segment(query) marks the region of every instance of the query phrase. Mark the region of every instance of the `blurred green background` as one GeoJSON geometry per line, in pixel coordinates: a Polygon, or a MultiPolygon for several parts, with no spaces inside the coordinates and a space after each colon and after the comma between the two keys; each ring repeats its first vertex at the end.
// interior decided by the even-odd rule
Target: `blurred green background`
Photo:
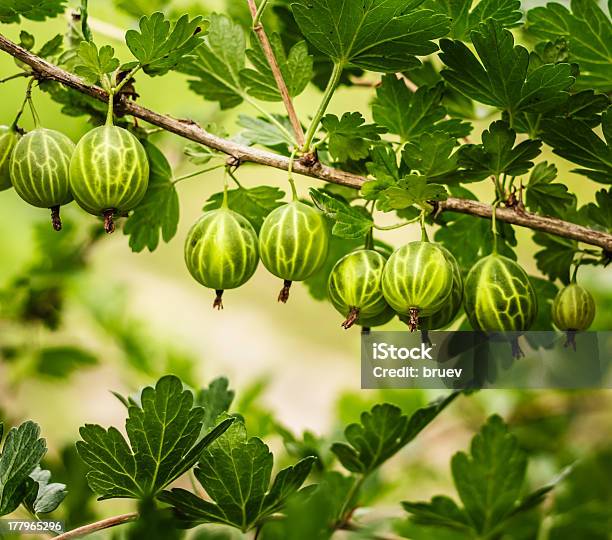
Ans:
{"type": "MultiPolygon", "coordinates": [[[[78,427],[86,422],[121,426],[126,411],[108,390],[129,394],[167,372],[177,373],[194,386],[202,386],[218,375],[226,375],[237,392],[239,411],[246,415],[251,433],[264,436],[275,449],[282,446],[276,427],[277,422],[298,433],[306,429],[337,437],[340,427],[376,401],[386,400],[398,403],[408,412],[436,395],[433,391],[359,391],[359,329],[343,331],[339,314],[328,304],[314,301],[302,285],[294,285],[288,305],[275,302],[280,283],[260,266],[254,278],[238,290],[226,292],[224,311],[212,311],[212,294],[192,280],[183,263],[183,240],[210,195],[222,189],[223,175],[218,170],[177,184],[182,207],[178,235],[168,244],[161,244],[154,253],[132,253],[122,232],[103,238],[90,253],[88,270],[71,278],[61,328],[53,333],[38,325],[16,327],[0,320],[0,347],[27,341],[31,355],[14,363],[7,354],[0,365],[0,416],[11,426],[29,417],[40,423],[50,448],[48,463],[75,494],[69,495],[67,520],[72,525],[127,509],[131,504],[118,500],[93,505],[85,496],[77,459],[70,447],[78,437],[78,427]],[[66,378],[38,362],[36,349],[50,345],[83,347],[92,357],[75,359],[66,378]]],[[[397,513],[396,500],[426,498],[449,487],[448,458],[467,443],[487,415],[494,411],[508,419],[534,457],[529,478],[538,485],[574,459],[606,451],[612,443],[611,393],[603,391],[577,392],[533,392],[485,391],[459,401],[383,472],[385,489],[372,489],[383,512],[397,513]]],[[[45,246],[35,242],[35,226],[48,221],[47,211],[29,207],[11,190],[0,193],[0,288],[4,288],[36,258],[45,260],[45,246]]],[[[183,74],[171,73],[161,78],[136,77],[140,104],[178,118],[192,118],[203,124],[214,122],[234,134],[237,114],[250,111],[246,105],[225,113],[189,91],[183,74]]],[[[107,0],[90,1],[91,24],[97,44],[112,44],[121,60],[130,58],[117,30],[133,27],[137,20],[107,0]]],[[[598,313],[592,329],[612,330],[612,274],[609,269],[584,267],[580,278],[596,297],[598,313]]],[[[33,98],[44,126],[63,131],[75,141],[89,128],[84,119],[62,116],[59,105],[37,89],[33,98]]],[[[539,160],[553,161],[559,169],[559,179],[577,194],[580,205],[592,200],[599,186],[569,171],[574,167],[545,149],[539,160]]],[[[372,89],[360,87],[342,88],[332,100],[330,112],[358,111],[368,118],[372,89]]],[[[23,98],[25,79],[17,79],[0,85],[0,124],[10,124],[23,98]]],[[[237,173],[245,186],[266,184],[288,189],[285,172],[245,164],[237,173]]],[[[196,169],[183,158],[184,139],[160,133],[154,137],[179,175],[196,169]]],[[[519,261],[531,274],[538,275],[530,231],[517,228],[519,261]]],[[[44,23],[24,22],[22,27],[42,42],[66,28],[62,18],[44,23]]],[[[64,210],[64,222],[82,229],[96,224],[96,219],[80,211],[74,203],[64,210]]],[[[321,96],[312,86],[295,101],[299,115],[306,121],[321,96]]],[[[416,226],[385,233],[380,238],[396,246],[420,237],[416,226]]],[[[0,78],[17,71],[13,59],[0,54],[0,78]]],[[[2,26],[1,33],[18,41],[19,25],[2,26]]],[[[300,176],[297,187],[302,195],[317,182],[300,176]]],[[[180,13],[184,4],[194,13],[200,12],[193,4],[172,1],[172,9],[180,13]]],[[[478,122],[470,138],[476,141],[490,120],[478,122]]],[[[487,201],[493,194],[485,182],[475,190],[487,201]]],[[[223,2],[206,2],[201,12],[224,8],[223,2]]],[[[27,130],[32,124],[27,112],[22,123],[27,130]]],[[[394,321],[386,329],[401,329],[401,323],[394,321]]],[[[279,104],[270,108],[281,113],[279,104]]]]}

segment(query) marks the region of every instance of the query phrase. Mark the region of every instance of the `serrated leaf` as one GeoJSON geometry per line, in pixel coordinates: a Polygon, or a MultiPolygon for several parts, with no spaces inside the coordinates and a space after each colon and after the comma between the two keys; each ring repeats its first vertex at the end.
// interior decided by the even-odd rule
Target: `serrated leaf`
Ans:
{"type": "Polygon", "coordinates": [[[532,160],[540,154],[541,141],[535,140],[525,140],[515,146],[516,134],[505,121],[496,121],[491,124],[488,129],[482,132],[482,144],[478,145],[472,144],[462,145],[458,153],[458,162],[473,178],[482,179],[492,175],[497,177],[502,174],[510,176],[517,176],[527,173],[533,165],[532,160]]]}
{"type": "Polygon", "coordinates": [[[31,496],[24,502],[24,506],[33,514],[43,514],[52,512],[58,508],[67,495],[66,485],[61,483],[51,483],[51,472],[43,469],[38,465],[29,476],[36,482],[36,489],[32,489],[31,496]]]}
{"type": "Polygon", "coordinates": [[[504,27],[513,27],[518,25],[522,17],[520,0],[480,0],[472,10],[472,0],[431,0],[426,5],[444,13],[451,19],[450,38],[466,41],[469,37],[469,33],[489,18],[493,18],[504,27]]]}
{"type": "MultiPolygon", "coordinates": [[[[266,216],[277,207],[281,206],[285,193],[278,188],[269,186],[257,186],[252,188],[247,188],[241,187],[227,192],[229,208],[244,216],[252,224],[256,231],[260,229],[266,216]]],[[[212,210],[220,207],[223,201],[223,193],[222,192],[211,195],[202,210],[206,211],[212,210]]]]}
{"type": "Polygon", "coordinates": [[[544,233],[539,232],[534,234],[533,241],[537,244],[545,248],[535,253],[535,257],[538,269],[552,280],[559,279],[565,284],[569,284],[570,278],[570,268],[578,249],[577,241],[544,233]]]}
{"type": "Polygon", "coordinates": [[[574,82],[569,64],[546,64],[528,74],[529,56],[528,50],[519,45],[515,46],[513,35],[494,19],[489,19],[470,34],[478,57],[462,42],[443,39],[440,44],[442,51],[440,58],[447,67],[440,73],[449,84],[468,97],[481,103],[505,110],[513,116],[522,111],[543,113],[553,109],[564,103],[568,96],[567,91],[574,82]]]}
{"type": "Polygon", "coordinates": [[[444,88],[442,83],[431,86],[420,86],[414,93],[409,89],[403,80],[397,78],[396,74],[389,74],[382,77],[381,85],[376,88],[376,97],[372,103],[372,111],[373,119],[380,125],[386,128],[392,133],[399,135],[402,141],[408,141],[417,137],[422,133],[436,130],[445,131],[457,138],[467,136],[471,130],[471,125],[457,120],[445,120],[446,110],[442,103],[444,88]]]}
{"type": "Polygon", "coordinates": [[[568,61],[579,63],[580,73],[576,82],[576,89],[596,89],[606,92],[612,91],[612,24],[608,15],[594,2],[587,0],[571,0],[571,12],[564,6],[555,2],[548,3],[545,7],[537,7],[528,11],[527,16],[527,27],[531,33],[541,38],[553,40],[559,37],[565,38],[569,46],[568,61]],[[595,42],[600,45],[594,47],[595,42]]]}
{"type": "Polygon", "coordinates": [[[387,403],[374,406],[371,411],[362,413],[360,423],[350,424],[345,430],[346,443],[334,443],[331,450],[339,459],[345,468],[351,472],[367,474],[374,470],[408,444],[426,427],[458,396],[460,392],[454,392],[446,397],[433,402],[425,407],[418,409],[409,417],[403,414],[400,408],[387,403]]]}
{"type": "Polygon", "coordinates": [[[453,152],[456,145],[456,137],[437,131],[432,133],[424,133],[416,140],[405,145],[402,154],[403,162],[413,171],[417,171],[431,182],[451,182],[455,179],[458,166],[457,162],[458,154],[453,152]]]}
{"type": "MultiPolygon", "coordinates": [[[[30,476],[46,452],[45,440],[40,437],[40,427],[32,421],[26,421],[18,427],[10,429],[6,437],[0,458],[0,516],[8,515],[14,511],[31,491],[34,482],[30,476]]],[[[0,429],[0,437],[2,434],[2,429],[0,429]]]]}
{"type": "Polygon", "coordinates": [[[333,196],[320,189],[309,189],[310,195],[314,203],[333,223],[332,233],[338,237],[350,239],[361,238],[372,228],[373,224],[372,218],[369,214],[339,198],[333,196]]]}
{"type": "Polygon", "coordinates": [[[56,56],[61,53],[62,49],[64,36],[62,34],[58,34],[43,44],[39,50],[37,55],[43,58],[48,59],[56,56]]]}
{"type": "Polygon", "coordinates": [[[304,36],[319,50],[328,56],[336,63],[344,66],[350,65],[373,71],[388,72],[402,71],[420,64],[416,56],[425,56],[436,51],[438,46],[432,41],[448,33],[449,22],[447,17],[429,10],[416,9],[424,0],[368,0],[364,2],[356,2],[352,0],[300,0],[292,4],[294,17],[304,36]]]}
{"type": "MultiPolygon", "coordinates": [[[[612,182],[612,147],[609,140],[604,141],[584,122],[572,119],[554,118],[543,123],[541,136],[545,143],[552,146],[554,153],[585,168],[574,171],[584,175],[597,182],[608,184],[612,182]]],[[[609,122],[612,117],[609,109],[601,116],[605,134],[605,123],[609,122]]]]}
{"type": "Polygon", "coordinates": [[[204,409],[203,429],[207,430],[213,427],[217,418],[223,413],[228,412],[235,396],[235,392],[229,389],[229,382],[227,378],[223,377],[219,377],[211,382],[207,388],[202,388],[198,393],[196,397],[196,403],[204,409]]]}
{"type": "Polygon", "coordinates": [[[119,60],[114,57],[114,48],[108,45],[105,45],[98,49],[94,42],[82,41],[79,46],[78,51],[78,62],[74,69],[75,73],[91,84],[95,84],[102,80],[109,74],[116,70],[119,66],[119,60]]]}
{"type": "Polygon", "coordinates": [[[127,219],[123,228],[124,234],[129,235],[129,245],[133,252],[140,252],[146,248],[152,252],[157,248],[160,238],[167,243],[175,236],[178,226],[180,212],[178,195],[174,184],[170,164],[160,150],[147,140],[144,145],[150,164],[149,182],[146,194],[141,202],[127,219]]]}
{"type": "Polygon", "coordinates": [[[527,468],[527,456],[500,417],[494,415],[489,418],[480,431],[472,440],[470,453],[459,452],[452,458],[451,465],[453,480],[463,506],[461,507],[447,496],[436,496],[429,502],[416,502],[402,503],[412,522],[426,526],[433,526],[460,534],[459,538],[494,538],[511,530],[511,523],[518,515],[528,512],[541,503],[557,483],[558,479],[524,497],[521,496],[527,468]]]}
{"type": "Polygon", "coordinates": [[[151,76],[164,75],[169,71],[176,68],[179,63],[190,57],[192,52],[201,44],[208,23],[201,16],[197,16],[190,20],[187,14],[182,15],[173,25],[161,12],[156,12],[149,16],[143,16],[139,22],[139,31],[134,29],[128,30],[125,36],[126,44],[134,56],[142,66],[144,72],[151,76]]]}
{"type": "Polygon", "coordinates": [[[509,433],[507,427],[497,415],[489,419],[480,432],[472,439],[470,454],[459,452],[452,458],[451,465],[454,483],[466,512],[477,531],[483,533],[493,529],[512,512],[521,493],[526,474],[527,460],[526,454],[519,446],[516,437],[509,433]]]}
{"type": "Polygon", "coordinates": [[[599,228],[605,231],[612,232],[612,188],[606,190],[602,189],[595,194],[596,202],[594,203],[589,203],[586,207],[586,212],[592,223],[594,223],[596,228],[599,228]]]}
{"type": "MultiPolygon", "coordinates": [[[[302,93],[313,76],[313,58],[308,52],[306,41],[300,41],[294,44],[286,55],[281,38],[275,33],[268,38],[282,74],[290,96],[295,97],[302,93]]],[[[271,69],[258,38],[252,33],[251,38],[251,48],[246,54],[253,67],[243,70],[241,74],[243,83],[249,94],[258,99],[266,101],[281,101],[281,96],[271,69]]]]}
{"type": "Polygon", "coordinates": [[[195,470],[195,476],[212,501],[205,500],[190,492],[179,488],[164,492],[160,497],[162,501],[172,505],[177,515],[190,527],[203,523],[222,523],[236,527],[245,532],[255,527],[269,516],[281,509],[289,496],[297,492],[309,474],[315,459],[308,457],[291,466],[280,471],[270,486],[273,463],[273,456],[268,447],[261,439],[254,437],[248,438],[244,422],[237,421],[229,430],[202,453],[198,466],[195,470]]]}
{"type": "Polygon", "coordinates": [[[328,137],[328,148],[330,153],[337,161],[358,160],[367,157],[369,153],[369,149],[373,142],[380,140],[380,134],[386,132],[386,129],[375,124],[365,124],[365,120],[359,112],[347,113],[340,118],[332,114],[328,114],[321,119],[321,124],[327,133],[328,137]]]}
{"type": "Polygon", "coordinates": [[[289,119],[285,116],[274,114],[272,116],[278,123],[274,123],[265,117],[253,117],[245,115],[238,115],[238,125],[245,129],[238,134],[241,143],[251,146],[256,144],[275,149],[283,153],[288,153],[288,149],[294,147],[294,142],[290,135],[292,129],[289,119]],[[278,124],[282,125],[285,129],[280,129],[278,124]]]}
{"type": "Polygon", "coordinates": [[[200,440],[204,412],[202,408],[194,406],[194,397],[190,391],[184,390],[180,379],[174,376],[165,376],[158,381],[155,387],[146,387],[140,395],[140,405],[132,404],[128,409],[126,428],[129,443],[115,427],[105,429],[98,425],[88,424],[80,429],[82,440],[77,442],[77,450],[89,469],[87,479],[90,487],[101,499],[118,498],[134,498],[138,499],[154,496],[192,467],[197,461],[203,450],[228,429],[234,419],[224,420],[200,440]]]}
{"type": "Polygon", "coordinates": [[[414,205],[422,205],[430,201],[436,201],[445,200],[448,196],[446,189],[443,185],[432,183],[428,183],[426,176],[414,175],[410,175],[401,179],[398,185],[386,189],[379,194],[377,204],[377,208],[386,212],[393,210],[400,210],[408,208],[414,205]]]}
{"type": "Polygon", "coordinates": [[[15,23],[20,22],[21,17],[34,21],[43,21],[49,18],[53,18],[64,13],[66,6],[66,0],[14,0],[10,1],[4,1],[0,3],[0,23],[15,23]]]}
{"type": "Polygon", "coordinates": [[[560,183],[552,183],[557,175],[556,165],[545,162],[541,162],[534,167],[531,173],[526,192],[526,206],[533,211],[556,217],[562,217],[567,208],[572,208],[576,206],[576,197],[572,194],[568,192],[568,187],[560,183]]]}
{"type": "Polygon", "coordinates": [[[194,92],[203,96],[206,100],[219,102],[221,109],[228,109],[240,105],[244,98],[245,91],[242,86],[241,73],[245,66],[246,40],[243,28],[224,15],[214,14],[210,18],[209,30],[203,44],[196,49],[193,58],[189,57],[180,63],[180,70],[190,76],[189,85],[194,92]]]}

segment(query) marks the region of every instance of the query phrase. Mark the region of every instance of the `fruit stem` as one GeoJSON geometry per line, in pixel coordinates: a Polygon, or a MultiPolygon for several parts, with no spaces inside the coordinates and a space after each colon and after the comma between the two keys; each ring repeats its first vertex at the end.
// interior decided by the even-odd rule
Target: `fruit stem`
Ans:
{"type": "Polygon", "coordinates": [[[51,212],[51,218],[53,229],[56,231],[60,231],[62,228],[62,223],[60,215],[60,207],[61,206],[57,205],[50,208],[51,212]]]}
{"type": "Polygon", "coordinates": [[[361,310],[357,307],[352,306],[350,310],[346,319],[341,325],[344,329],[348,329],[354,325],[354,324],[357,320],[359,316],[360,311],[361,310]]]}
{"type": "Polygon", "coordinates": [[[115,231],[114,216],[114,209],[109,209],[104,211],[103,215],[104,217],[104,229],[106,233],[110,234],[115,231]]]}
{"type": "Polygon", "coordinates": [[[370,228],[368,232],[365,237],[365,241],[364,248],[370,250],[374,248],[373,228],[370,228]]]}
{"type": "Polygon", "coordinates": [[[29,100],[31,93],[32,86],[34,82],[33,76],[28,82],[26,89],[25,95],[21,106],[11,126],[12,130],[16,130],[17,124],[23,113],[25,109],[25,107],[29,100]]]}
{"type": "Polygon", "coordinates": [[[106,120],[105,125],[108,126],[113,126],[114,98],[114,91],[112,88],[108,93],[108,106],[106,120]]]}
{"type": "Polygon", "coordinates": [[[215,170],[224,166],[224,164],[219,164],[214,166],[192,172],[178,177],[174,179],[172,183],[175,184],[187,179],[215,170]]]}
{"type": "Polygon", "coordinates": [[[419,217],[421,230],[421,241],[424,242],[429,242],[429,240],[425,226],[425,212],[423,209],[419,217]]]}
{"type": "Polygon", "coordinates": [[[498,235],[496,219],[496,212],[497,208],[501,201],[498,199],[493,203],[492,208],[492,226],[493,240],[492,253],[497,255],[498,251],[498,235]]]}
{"type": "Polygon", "coordinates": [[[584,257],[584,253],[581,253],[580,259],[576,262],[574,264],[574,268],[571,279],[571,283],[575,284],[577,279],[577,273],[580,266],[584,257]]]}
{"type": "Polygon", "coordinates": [[[283,287],[280,292],[278,298],[278,302],[285,303],[288,301],[290,293],[290,289],[292,284],[292,281],[288,280],[284,280],[283,287]]]}
{"type": "Polygon", "coordinates": [[[225,290],[217,290],[215,291],[216,295],[215,299],[213,303],[213,309],[215,309],[222,310],[223,308],[222,298],[224,291],[225,290]]]}
{"type": "Polygon", "coordinates": [[[230,175],[233,179],[237,181],[234,176],[231,172],[228,165],[225,169],[224,180],[224,185],[223,198],[221,208],[225,209],[229,209],[228,202],[228,175],[230,175]]]}
{"type": "Polygon", "coordinates": [[[295,147],[292,152],[289,160],[288,171],[288,180],[290,184],[291,188],[292,195],[292,199],[294,202],[298,200],[298,196],[295,184],[293,177],[293,166],[297,150],[295,147]]]}
{"type": "Polygon", "coordinates": [[[302,149],[306,154],[310,151],[312,142],[317,132],[322,117],[325,113],[341,77],[344,67],[344,63],[334,63],[334,67],[326,88],[324,92],[322,100],[312,120],[305,137],[305,142],[302,149]]]}

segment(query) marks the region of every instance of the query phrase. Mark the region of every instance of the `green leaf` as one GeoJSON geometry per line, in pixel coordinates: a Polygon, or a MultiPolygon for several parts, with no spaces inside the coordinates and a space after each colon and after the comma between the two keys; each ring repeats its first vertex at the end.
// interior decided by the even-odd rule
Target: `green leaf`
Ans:
{"type": "MultiPolygon", "coordinates": [[[[21,504],[32,489],[34,482],[30,475],[35,469],[46,452],[45,440],[40,438],[40,427],[32,421],[26,421],[17,428],[12,428],[7,434],[0,459],[0,516],[9,515],[21,504]]],[[[0,438],[3,430],[0,426],[0,438]]]]}
{"type": "Polygon", "coordinates": [[[467,41],[469,37],[469,33],[489,18],[495,19],[504,27],[513,27],[518,25],[522,17],[520,0],[480,0],[470,12],[473,0],[432,0],[426,5],[446,14],[451,19],[450,38],[467,41]]]}
{"type": "Polygon", "coordinates": [[[534,242],[544,248],[535,254],[538,269],[552,280],[559,279],[565,284],[569,284],[570,280],[570,268],[578,249],[577,241],[545,233],[538,232],[534,234],[533,238],[534,242]]]}
{"type": "Polygon", "coordinates": [[[448,196],[446,189],[443,185],[432,183],[428,183],[426,176],[410,175],[401,179],[397,186],[388,188],[380,193],[378,200],[377,207],[386,212],[393,210],[398,210],[405,209],[414,205],[422,205],[430,201],[438,201],[445,200],[448,196]]]}
{"type": "Polygon", "coordinates": [[[19,23],[22,17],[34,21],[43,21],[49,18],[53,18],[64,13],[66,6],[66,0],[14,0],[6,1],[0,2],[0,23],[19,23]]]}
{"type": "Polygon", "coordinates": [[[479,58],[461,41],[442,40],[440,45],[442,50],[440,58],[448,68],[440,73],[449,84],[468,97],[482,103],[508,111],[511,117],[522,111],[542,113],[553,109],[564,103],[568,96],[567,91],[574,82],[569,64],[546,64],[528,74],[529,56],[528,50],[519,45],[515,46],[512,34],[492,18],[471,33],[472,41],[479,58]]]}
{"type": "Polygon", "coordinates": [[[38,465],[29,476],[36,482],[36,489],[33,489],[30,496],[24,502],[24,506],[33,514],[43,514],[52,512],[58,508],[67,495],[66,485],[59,483],[50,483],[51,475],[50,471],[42,469],[38,465]]]}
{"type": "Polygon", "coordinates": [[[158,381],[155,387],[146,387],[140,395],[140,405],[133,404],[129,407],[126,428],[129,444],[116,428],[105,429],[98,425],[87,424],[79,430],[83,441],[77,442],[78,452],[88,467],[87,479],[91,489],[103,499],[116,498],[142,498],[154,496],[192,467],[197,461],[203,450],[228,429],[234,419],[224,420],[203,438],[199,438],[203,427],[204,409],[195,406],[192,392],[183,389],[180,379],[174,376],[165,376],[158,381]]]}
{"type": "Polygon", "coordinates": [[[203,388],[197,393],[196,400],[197,405],[204,409],[203,428],[207,430],[214,427],[216,419],[223,413],[228,412],[235,396],[235,392],[229,389],[229,382],[227,378],[223,377],[219,377],[211,382],[208,388],[203,388]]]}
{"type": "Polygon", "coordinates": [[[599,228],[605,231],[612,232],[612,188],[606,190],[602,189],[595,194],[596,202],[594,203],[589,203],[586,207],[587,214],[592,223],[594,223],[596,228],[599,228]]]}
{"type": "Polygon", "coordinates": [[[376,90],[376,97],[372,103],[372,111],[373,119],[380,125],[386,128],[392,133],[399,135],[401,141],[408,141],[416,138],[422,133],[436,130],[445,131],[457,138],[467,136],[471,130],[471,126],[467,123],[456,120],[445,120],[447,111],[442,102],[444,91],[444,84],[440,83],[433,86],[421,86],[413,93],[403,81],[394,74],[383,75],[381,83],[376,90]]]}
{"type": "Polygon", "coordinates": [[[147,140],[144,144],[150,164],[149,182],[147,191],[142,201],[125,222],[123,233],[130,236],[129,245],[133,252],[140,252],[146,248],[151,252],[155,250],[159,244],[160,236],[166,244],[175,236],[178,225],[180,212],[178,195],[174,184],[171,166],[160,150],[147,140]]]}
{"type": "Polygon", "coordinates": [[[344,66],[350,65],[373,71],[386,72],[402,71],[420,64],[416,56],[425,56],[436,51],[437,47],[433,40],[445,35],[448,31],[449,22],[447,17],[429,10],[416,9],[424,0],[369,0],[362,2],[356,2],[352,0],[300,0],[292,4],[293,13],[300,30],[313,45],[336,63],[344,66]]]}
{"type": "Polygon", "coordinates": [[[114,3],[117,8],[136,18],[139,18],[144,15],[151,13],[153,11],[162,11],[169,5],[171,0],[114,0],[114,3]]]}
{"type": "Polygon", "coordinates": [[[438,182],[451,182],[455,179],[458,166],[457,162],[458,154],[453,152],[456,145],[456,138],[443,132],[436,132],[430,133],[424,133],[416,140],[405,145],[402,155],[403,162],[413,171],[417,171],[429,181],[438,182]]]}
{"type": "Polygon", "coordinates": [[[576,204],[576,196],[568,192],[568,187],[560,183],[552,183],[557,175],[557,169],[555,165],[542,162],[536,165],[531,173],[526,192],[526,206],[533,211],[556,217],[563,217],[567,208],[575,208],[576,204]]]}
{"type": "MultiPolygon", "coordinates": [[[[285,52],[281,38],[276,32],[268,38],[287,87],[290,96],[295,97],[302,93],[312,78],[313,72],[313,58],[308,52],[308,47],[305,41],[300,41],[293,45],[287,56],[285,52]]],[[[259,40],[253,32],[251,36],[251,49],[246,52],[247,56],[254,67],[245,69],[241,72],[242,81],[249,94],[258,99],[266,101],[281,101],[281,96],[271,69],[259,40]]]]}
{"type": "Polygon", "coordinates": [[[98,363],[97,357],[90,352],[79,347],[71,346],[49,346],[40,348],[36,356],[36,368],[37,372],[48,377],[61,378],[66,378],[78,370],[85,369],[93,366],[98,363]]]}
{"type": "Polygon", "coordinates": [[[56,56],[61,53],[63,44],[64,37],[62,34],[58,34],[43,44],[39,50],[37,55],[43,58],[48,59],[56,56]]]}
{"type": "Polygon", "coordinates": [[[364,209],[352,206],[342,199],[331,195],[321,189],[310,188],[309,193],[314,203],[327,217],[333,221],[332,233],[336,236],[347,239],[362,238],[369,232],[373,225],[372,217],[364,209]]]}
{"type": "Polygon", "coordinates": [[[139,22],[139,30],[131,29],[126,32],[125,38],[127,46],[147,74],[153,76],[166,74],[170,70],[175,69],[180,62],[190,57],[192,52],[202,43],[207,23],[201,16],[197,16],[190,20],[187,14],[182,15],[173,25],[161,12],[156,12],[149,16],[143,16],[139,22]]]}
{"type": "Polygon", "coordinates": [[[482,144],[478,145],[472,144],[462,145],[458,154],[458,163],[467,170],[470,177],[482,179],[492,175],[497,177],[503,173],[509,176],[519,176],[528,172],[533,165],[532,160],[540,154],[541,141],[535,140],[524,140],[515,147],[516,133],[503,121],[496,121],[491,124],[488,130],[484,130],[482,134],[482,144]]]}
{"type": "MultiPolygon", "coordinates": [[[[545,143],[552,146],[554,153],[585,168],[573,171],[584,175],[597,182],[608,184],[612,183],[612,137],[608,136],[606,141],[602,140],[587,124],[579,120],[557,118],[546,121],[543,125],[541,136],[545,143]]],[[[605,135],[607,125],[612,117],[609,109],[601,116],[605,135]]]]}
{"type": "Polygon", "coordinates": [[[98,50],[97,46],[92,42],[82,41],[79,46],[78,51],[78,57],[79,63],[74,68],[75,73],[91,84],[95,84],[103,80],[111,73],[119,67],[119,60],[114,57],[114,48],[108,45],[103,46],[98,50]]]}
{"type": "Polygon", "coordinates": [[[511,434],[501,418],[495,415],[490,417],[480,431],[472,440],[470,453],[458,452],[451,460],[453,480],[463,506],[461,507],[451,499],[445,496],[434,497],[430,502],[412,502],[402,503],[404,508],[410,514],[410,521],[425,526],[433,526],[460,533],[462,538],[495,538],[510,530],[512,520],[520,514],[528,512],[543,502],[546,495],[552,490],[559,479],[521,498],[527,467],[527,455],[519,446],[517,437],[511,434]]]}
{"type": "Polygon", "coordinates": [[[471,444],[470,454],[459,452],[452,458],[451,467],[455,485],[466,512],[478,532],[484,533],[492,530],[514,510],[516,502],[519,499],[526,475],[527,459],[525,452],[520,448],[516,437],[508,432],[508,428],[499,416],[492,416],[474,438],[471,444]]]}
{"type": "Polygon", "coordinates": [[[350,424],[345,430],[345,437],[349,443],[333,443],[332,450],[345,468],[351,472],[369,474],[383,463],[394,455],[410,442],[446,408],[460,393],[455,392],[449,395],[415,411],[410,418],[402,413],[401,409],[393,405],[387,403],[374,406],[371,411],[362,413],[359,424],[350,424]]]}
{"type": "Polygon", "coordinates": [[[405,511],[411,514],[411,521],[419,525],[441,527],[459,531],[471,531],[470,519],[466,512],[455,503],[451,498],[444,496],[435,496],[428,502],[401,502],[405,511]]]}
{"type": "Polygon", "coordinates": [[[174,506],[175,511],[188,527],[203,523],[222,523],[236,527],[245,532],[255,527],[269,516],[281,510],[288,497],[297,492],[308,476],[314,462],[314,458],[308,457],[291,466],[280,471],[270,486],[274,458],[268,447],[261,439],[254,437],[248,438],[244,422],[237,421],[229,430],[202,453],[199,464],[195,471],[196,477],[212,501],[205,500],[190,492],[179,488],[163,492],[159,499],[174,506]]]}
{"type": "MultiPolygon", "coordinates": [[[[261,227],[264,220],[269,213],[277,207],[281,206],[285,193],[276,187],[266,186],[258,186],[251,188],[245,188],[241,186],[238,189],[228,190],[228,204],[229,208],[237,212],[249,220],[249,221],[258,232],[261,227]]],[[[221,206],[223,199],[223,193],[219,192],[211,196],[206,203],[203,209],[205,211],[213,210],[221,206]]]]}
{"type": "Polygon", "coordinates": [[[31,34],[25,30],[21,30],[19,36],[19,45],[29,51],[31,51],[35,45],[35,37],[31,34]]]}
{"type": "Polygon", "coordinates": [[[266,147],[275,149],[280,152],[287,154],[289,148],[292,148],[295,144],[290,135],[292,129],[289,119],[285,116],[273,114],[278,123],[285,127],[285,130],[280,129],[278,125],[272,122],[267,117],[253,117],[245,115],[239,115],[237,124],[245,129],[238,134],[239,141],[249,146],[258,144],[266,147]]]}
{"type": "Polygon", "coordinates": [[[369,149],[372,143],[380,140],[380,134],[387,130],[375,124],[365,124],[365,121],[360,112],[347,113],[340,118],[332,114],[328,114],[321,119],[321,124],[329,136],[328,147],[330,154],[338,161],[358,160],[367,157],[369,153],[369,149]]]}
{"type": "Polygon", "coordinates": [[[540,38],[554,40],[561,36],[567,40],[569,47],[568,61],[580,64],[580,73],[576,82],[576,89],[596,89],[606,92],[612,91],[612,24],[608,15],[594,2],[587,0],[571,0],[571,12],[564,6],[558,3],[552,2],[543,7],[537,7],[527,12],[527,27],[530,32],[540,38]]]}
{"type": "Polygon", "coordinates": [[[240,105],[244,98],[245,92],[242,86],[241,73],[245,66],[246,40],[243,28],[224,15],[212,14],[210,20],[210,27],[203,44],[196,49],[193,58],[188,57],[180,65],[180,70],[190,76],[189,85],[192,90],[209,101],[218,101],[222,109],[228,109],[240,105]]]}

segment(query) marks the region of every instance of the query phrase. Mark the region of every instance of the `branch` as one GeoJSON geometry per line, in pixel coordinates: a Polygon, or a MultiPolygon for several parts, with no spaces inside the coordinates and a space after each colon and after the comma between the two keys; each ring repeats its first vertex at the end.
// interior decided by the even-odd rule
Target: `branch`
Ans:
{"type": "MultiPolygon", "coordinates": [[[[211,134],[192,121],[172,118],[123,99],[116,104],[122,113],[131,115],[182,137],[232,156],[235,161],[250,162],[285,170],[289,169],[290,161],[288,157],[264,150],[245,146],[211,134]]],[[[599,231],[554,218],[542,216],[528,212],[519,212],[511,208],[497,209],[497,219],[513,224],[575,240],[600,247],[612,253],[612,234],[599,231]]],[[[30,66],[37,77],[56,81],[64,85],[104,102],[108,101],[108,94],[99,87],[86,84],[79,78],[20,47],[0,34],[0,49],[30,66]]],[[[360,188],[367,178],[330,167],[317,162],[313,164],[298,160],[293,165],[293,172],[356,189],[360,188]]],[[[480,202],[450,197],[439,204],[439,209],[469,214],[489,219],[492,214],[491,206],[480,202]]]]}
{"type": "Polygon", "coordinates": [[[258,11],[255,0],[247,0],[253,20],[253,29],[257,36],[260,42],[271,69],[294,132],[299,147],[302,148],[305,142],[304,135],[301,124],[298,118],[290,95],[281,71],[279,65],[259,16],[262,15],[258,11]]]}
{"type": "Polygon", "coordinates": [[[138,516],[137,512],[130,513],[112,517],[71,530],[55,537],[54,540],[66,540],[83,537],[92,533],[130,522],[136,520],[138,516]]]}

